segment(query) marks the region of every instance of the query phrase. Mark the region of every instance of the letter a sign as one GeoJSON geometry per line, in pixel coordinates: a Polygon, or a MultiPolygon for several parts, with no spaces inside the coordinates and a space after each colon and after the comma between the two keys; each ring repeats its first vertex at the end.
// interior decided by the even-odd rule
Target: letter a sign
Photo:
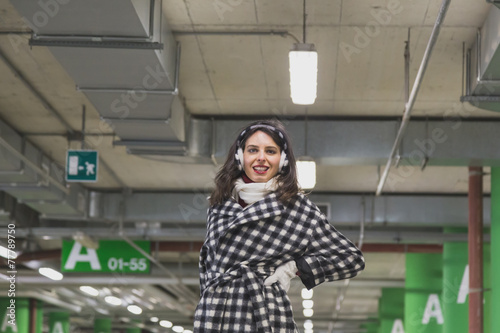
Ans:
{"type": "Polygon", "coordinates": [[[393,326],[391,332],[392,333],[404,333],[403,323],[401,319],[396,319],[393,324],[393,326]]]}

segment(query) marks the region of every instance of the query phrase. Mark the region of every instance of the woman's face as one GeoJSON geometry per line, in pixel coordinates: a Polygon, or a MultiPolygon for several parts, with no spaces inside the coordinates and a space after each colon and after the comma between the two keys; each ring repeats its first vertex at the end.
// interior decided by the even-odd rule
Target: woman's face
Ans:
{"type": "Polygon", "coordinates": [[[275,176],[279,170],[279,164],[281,155],[280,148],[269,135],[261,131],[257,131],[247,139],[243,153],[244,165],[244,170],[246,175],[255,182],[266,182],[275,176]]]}

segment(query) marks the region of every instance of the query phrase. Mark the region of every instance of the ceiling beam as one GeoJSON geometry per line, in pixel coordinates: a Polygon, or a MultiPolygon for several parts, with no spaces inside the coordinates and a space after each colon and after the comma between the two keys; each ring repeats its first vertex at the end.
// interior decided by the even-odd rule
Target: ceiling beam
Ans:
{"type": "MultiPolygon", "coordinates": [[[[442,119],[421,120],[413,120],[408,125],[397,155],[400,165],[415,165],[419,166],[423,164],[441,166],[500,165],[500,151],[490,143],[500,140],[497,121],[468,120],[474,113],[472,107],[456,102],[444,115],[442,119]]],[[[305,154],[307,144],[307,154],[315,159],[319,163],[327,165],[385,165],[400,124],[399,120],[347,120],[329,119],[309,120],[281,119],[292,139],[295,156],[299,156],[305,154]]],[[[215,158],[222,164],[226,157],[228,149],[244,126],[248,124],[249,120],[214,120],[215,136],[215,158]]]]}
{"type": "MultiPolygon", "coordinates": [[[[365,223],[367,227],[374,226],[415,226],[442,227],[447,226],[466,227],[468,222],[468,208],[466,195],[440,195],[436,194],[422,195],[386,195],[377,197],[373,194],[326,194],[316,193],[309,196],[313,202],[322,208],[328,219],[332,224],[345,226],[360,225],[361,216],[365,216],[365,223]]],[[[181,223],[180,227],[188,230],[196,224],[205,225],[208,206],[206,198],[210,193],[198,192],[177,193],[173,192],[137,193],[126,194],[118,193],[91,193],[89,216],[91,220],[135,222],[146,222],[144,228],[150,228],[147,223],[158,222],[177,225],[181,223]]],[[[484,197],[484,224],[489,226],[490,197],[484,197]]]]}

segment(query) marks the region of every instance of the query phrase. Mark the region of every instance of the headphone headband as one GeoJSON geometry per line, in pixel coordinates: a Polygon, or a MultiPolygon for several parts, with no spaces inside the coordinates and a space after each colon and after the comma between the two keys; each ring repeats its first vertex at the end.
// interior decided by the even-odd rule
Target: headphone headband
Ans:
{"type": "Polygon", "coordinates": [[[265,124],[257,124],[248,127],[243,130],[238,137],[237,142],[237,146],[240,147],[244,137],[248,130],[249,131],[258,128],[266,128],[272,131],[277,133],[281,139],[282,143],[282,148],[285,152],[288,148],[283,134],[280,130],[273,126],[265,124]]]}

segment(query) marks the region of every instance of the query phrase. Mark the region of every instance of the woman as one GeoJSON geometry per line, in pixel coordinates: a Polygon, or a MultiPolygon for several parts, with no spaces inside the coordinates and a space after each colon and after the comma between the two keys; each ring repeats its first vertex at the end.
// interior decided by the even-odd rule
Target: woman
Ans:
{"type": "Polygon", "coordinates": [[[298,186],[296,171],[296,163],[290,144],[289,138],[282,124],[277,121],[258,121],[245,128],[231,147],[225,163],[215,178],[215,189],[210,198],[206,239],[200,253],[200,278],[201,298],[195,313],[194,332],[298,332],[287,293],[292,278],[298,275],[306,288],[310,289],[324,282],[349,278],[353,277],[364,268],[364,259],[359,249],[329,224],[325,217],[314,204],[301,193],[298,186]]]}

